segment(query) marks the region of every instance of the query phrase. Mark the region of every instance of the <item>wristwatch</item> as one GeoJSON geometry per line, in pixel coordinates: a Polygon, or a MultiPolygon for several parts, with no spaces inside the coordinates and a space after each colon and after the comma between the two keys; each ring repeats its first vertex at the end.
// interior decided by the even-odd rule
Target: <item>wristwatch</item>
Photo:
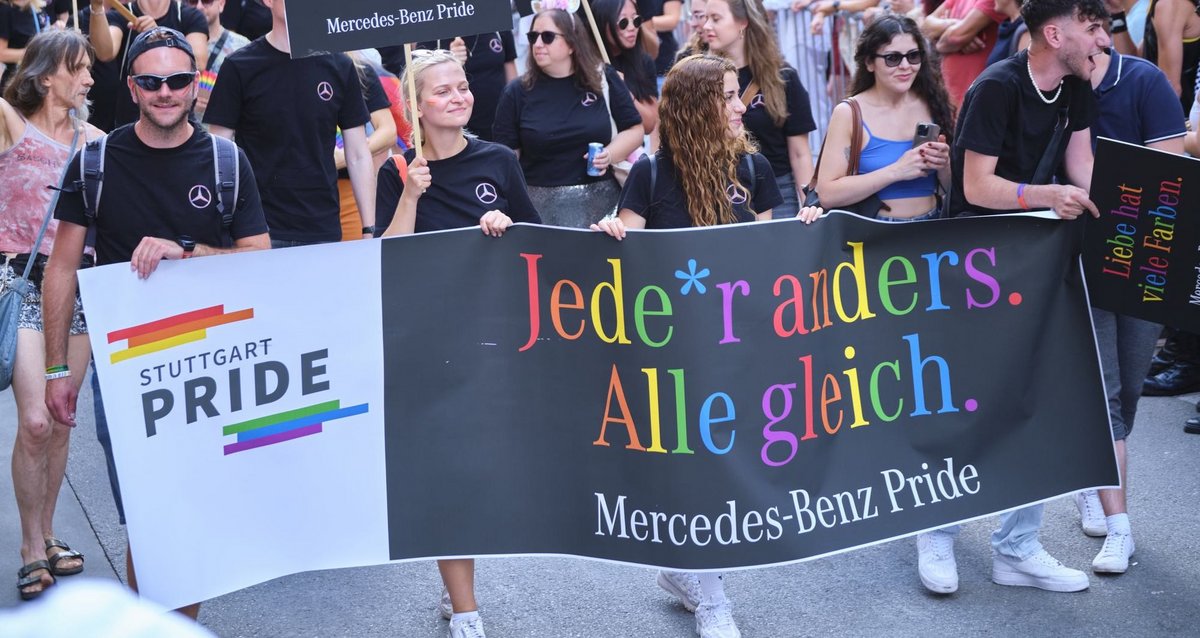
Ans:
{"type": "Polygon", "coordinates": [[[192,256],[196,246],[196,242],[189,236],[184,235],[179,237],[176,241],[183,249],[183,259],[189,258],[192,256]]]}
{"type": "Polygon", "coordinates": [[[370,226],[364,226],[362,230],[362,234],[366,235],[367,234],[374,235],[376,231],[376,226],[372,225],[370,226]]]}

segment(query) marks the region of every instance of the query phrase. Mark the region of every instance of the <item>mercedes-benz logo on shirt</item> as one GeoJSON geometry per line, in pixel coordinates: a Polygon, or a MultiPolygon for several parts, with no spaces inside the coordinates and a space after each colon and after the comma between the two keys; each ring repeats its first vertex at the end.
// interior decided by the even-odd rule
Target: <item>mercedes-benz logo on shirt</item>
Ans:
{"type": "Polygon", "coordinates": [[[497,201],[498,197],[494,186],[489,183],[481,183],[476,187],[475,192],[477,197],[483,204],[491,204],[497,201]]]}
{"type": "Polygon", "coordinates": [[[496,53],[502,53],[503,49],[501,41],[497,37],[490,40],[489,45],[492,51],[496,53]]]}
{"type": "Polygon", "coordinates": [[[762,93],[757,93],[750,103],[750,109],[758,108],[762,107],[764,103],[764,99],[762,93]]]}
{"type": "Polygon", "coordinates": [[[744,204],[746,201],[746,197],[744,193],[735,188],[733,184],[728,184],[726,191],[727,197],[732,204],[737,205],[744,204]]]}
{"type": "Polygon", "coordinates": [[[317,95],[324,101],[330,101],[333,97],[334,93],[332,85],[326,81],[322,81],[317,86],[317,95]]]}
{"type": "Polygon", "coordinates": [[[188,197],[192,206],[198,209],[203,209],[208,207],[212,201],[211,193],[207,187],[203,185],[195,185],[190,189],[188,197]]]}
{"type": "Polygon", "coordinates": [[[582,106],[588,107],[595,103],[598,97],[593,93],[589,91],[590,92],[586,92],[581,102],[582,106]]]}

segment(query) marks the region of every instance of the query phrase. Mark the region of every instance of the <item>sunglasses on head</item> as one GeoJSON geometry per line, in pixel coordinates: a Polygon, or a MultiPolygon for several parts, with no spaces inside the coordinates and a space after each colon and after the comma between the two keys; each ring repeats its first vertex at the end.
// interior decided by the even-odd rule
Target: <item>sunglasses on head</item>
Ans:
{"type": "Polygon", "coordinates": [[[190,85],[195,79],[195,72],[181,72],[166,76],[162,76],[150,74],[142,74],[131,76],[136,85],[145,90],[153,92],[159,90],[164,83],[167,85],[170,90],[176,91],[184,88],[190,85]]]}
{"type": "Polygon", "coordinates": [[[539,36],[543,44],[548,45],[552,44],[558,36],[563,35],[559,33],[551,31],[529,31],[527,34],[527,38],[530,46],[534,45],[539,38],[539,36]]]}
{"type": "Polygon", "coordinates": [[[919,50],[915,49],[906,53],[891,52],[884,54],[877,54],[872,57],[882,58],[887,67],[898,67],[902,60],[906,60],[911,65],[915,66],[921,64],[924,54],[919,50]]]}
{"type": "Polygon", "coordinates": [[[639,28],[646,20],[640,16],[637,16],[631,19],[629,18],[623,18],[618,21],[617,24],[619,30],[625,30],[631,25],[635,28],[639,28]]]}

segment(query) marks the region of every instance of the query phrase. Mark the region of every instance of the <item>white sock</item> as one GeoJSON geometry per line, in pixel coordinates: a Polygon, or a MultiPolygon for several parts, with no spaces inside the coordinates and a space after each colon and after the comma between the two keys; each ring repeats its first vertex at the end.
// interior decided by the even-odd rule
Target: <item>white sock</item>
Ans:
{"type": "Polygon", "coordinates": [[[456,613],[452,614],[451,622],[466,622],[478,618],[479,616],[478,610],[468,612],[456,613]]]}
{"type": "Polygon", "coordinates": [[[1127,513],[1120,513],[1105,517],[1108,534],[1131,534],[1131,528],[1128,515],[1127,513]]]}
{"type": "Polygon", "coordinates": [[[722,604],[728,602],[725,594],[722,578],[720,573],[708,572],[698,574],[700,583],[702,598],[702,603],[715,604],[722,604]]]}

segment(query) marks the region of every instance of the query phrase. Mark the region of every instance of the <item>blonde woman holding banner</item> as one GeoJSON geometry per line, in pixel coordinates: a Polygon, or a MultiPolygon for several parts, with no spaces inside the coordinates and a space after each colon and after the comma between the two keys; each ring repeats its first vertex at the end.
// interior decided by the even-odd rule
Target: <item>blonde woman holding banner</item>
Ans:
{"type": "MultiPolygon", "coordinates": [[[[474,101],[463,66],[453,53],[445,50],[416,50],[401,82],[404,87],[414,82],[417,99],[408,105],[410,120],[420,127],[421,156],[411,149],[403,156],[407,163],[403,179],[396,161],[388,161],[379,170],[376,194],[376,208],[379,224],[387,226],[384,236],[476,226],[485,234],[497,238],[515,222],[540,223],[537,211],[529,198],[519,164],[513,152],[501,145],[477,139],[463,130],[472,117],[474,101]]],[[[445,587],[439,606],[440,614],[450,621],[450,638],[483,638],[484,631],[474,594],[474,559],[438,560],[438,565],[445,587]]]]}

